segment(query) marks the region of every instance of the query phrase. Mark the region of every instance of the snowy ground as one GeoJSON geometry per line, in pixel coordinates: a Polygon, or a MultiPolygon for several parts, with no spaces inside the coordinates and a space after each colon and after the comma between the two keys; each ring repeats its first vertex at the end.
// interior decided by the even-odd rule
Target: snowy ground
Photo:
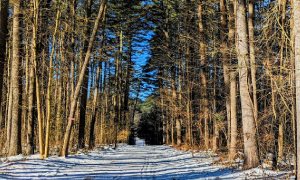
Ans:
{"type": "Polygon", "coordinates": [[[275,179],[285,179],[288,177],[286,172],[276,172],[259,169],[255,169],[246,171],[240,171],[212,164],[218,158],[208,153],[195,153],[178,151],[167,146],[143,146],[143,142],[139,142],[137,146],[130,146],[124,145],[115,150],[109,148],[93,151],[87,154],[82,153],[70,156],[68,158],[52,157],[46,160],[39,160],[37,155],[26,158],[21,156],[11,157],[5,162],[0,162],[0,179],[106,179],[182,179],[248,179],[252,178],[275,179]]]}

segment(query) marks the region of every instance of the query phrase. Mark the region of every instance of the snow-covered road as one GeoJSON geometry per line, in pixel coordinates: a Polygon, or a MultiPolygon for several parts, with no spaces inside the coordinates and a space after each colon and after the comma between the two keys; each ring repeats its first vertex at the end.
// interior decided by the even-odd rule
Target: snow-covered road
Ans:
{"type": "Polygon", "coordinates": [[[207,153],[195,153],[179,151],[167,146],[140,146],[142,145],[132,146],[124,145],[115,150],[109,148],[93,151],[87,154],[81,154],[69,156],[68,158],[52,157],[46,160],[39,160],[37,155],[26,158],[20,156],[11,158],[9,162],[0,162],[0,179],[106,179],[181,179],[237,179],[269,177],[278,178],[286,176],[280,173],[258,169],[243,171],[238,171],[223,167],[219,165],[214,165],[213,162],[218,159],[213,154],[207,153]]]}

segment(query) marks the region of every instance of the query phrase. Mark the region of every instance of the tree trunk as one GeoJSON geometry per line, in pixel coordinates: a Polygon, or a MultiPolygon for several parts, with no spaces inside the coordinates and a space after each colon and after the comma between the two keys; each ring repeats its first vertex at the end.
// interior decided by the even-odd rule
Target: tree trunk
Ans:
{"type": "MultiPolygon", "coordinates": [[[[226,33],[227,28],[226,1],[224,0],[220,0],[221,20],[221,43],[220,48],[223,66],[223,71],[225,90],[225,98],[226,110],[226,114],[228,126],[228,134],[230,135],[230,96],[229,89],[230,85],[229,78],[230,80],[229,69],[229,65],[230,60],[228,57],[229,48],[228,48],[226,40],[226,36],[227,32],[226,33]]],[[[229,135],[228,138],[230,139],[229,135]]]]}
{"type": "Polygon", "coordinates": [[[253,103],[254,117],[257,125],[258,108],[257,97],[257,93],[256,76],[256,72],[255,47],[254,40],[255,42],[254,35],[254,18],[255,2],[254,0],[250,0],[249,3],[248,7],[249,11],[248,20],[249,40],[250,61],[251,73],[252,90],[253,98],[253,103]]]}
{"type": "Polygon", "coordinates": [[[191,96],[190,77],[190,67],[189,63],[190,59],[190,48],[188,44],[186,42],[186,53],[185,51],[186,58],[186,67],[185,67],[187,83],[186,84],[187,93],[186,94],[186,136],[185,143],[188,145],[192,145],[192,125],[191,108],[191,102],[190,94],[191,96]]]}
{"type": "MultiPolygon", "coordinates": [[[[218,80],[217,73],[218,75],[217,66],[218,61],[216,58],[213,63],[213,69],[214,73],[213,74],[213,102],[212,100],[213,111],[212,111],[210,116],[212,120],[213,126],[213,132],[212,149],[215,153],[216,152],[218,151],[220,142],[219,139],[220,135],[219,131],[219,120],[213,115],[217,113],[217,86],[218,80]],[[213,120],[212,118],[213,116],[213,120]]],[[[215,42],[215,38],[214,36],[214,40],[215,42]]],[[[220,92],[219,90],[218,92],[220,92]]]]}
{"type": "Polygon", "coordinates": [[[92,149],[95,145],[95,136],[94,132],[95,128],[96,116],[98,107],[97,101],[98,103],[98,93],[99,89],[98,87],[99,77],[101,73],[101,63],[98,63],[96,72],[96,76],[94,88],[93,107],[90,124],[90,128],[89,133],[90,131],[89,138],[89,149],[92,149]]]}
{"type": "Polygon", "coordinates": [[[8,33],[8,0],[2,0],[0,3],[0,129],[2,129],[4,123],[3,122],[4,118],[2,112],[3,112],[2,105],[3,105],[2,98],[3,93],[2,88],[3,90],[4,74],[4,69],[6,62],[6,44],[8,33]]]}
{"type": "Polygon", "coordinates": [[[236,24],[237,22],[236,28],[237,27],[236,31],[237,35],[236,47],[238,60],[239,70],[239,76],[240,92],[241,102],[242,120],[243,126],[244,148],[245,160],[244,164],[244,168],[247,169],[259,166],[259,161],[257,145],[256,140],[256,133],[254,111],[252,101],[250,95],[248,83],[248,74],[249,58],[248,54],[249,54],[248,48],[249,48],[247,36],[246,6],[245,0],[238,0],[237,5],[236,24]]]}
{"type": "MultiPolygon", "coordinates": [[[[295,165],[297,165],[297,152],[296,154],[297,148],[296,129],[296,110],[295,108],[296,104],[296,100],[297,99],[293,98],[291,110],[291,121],[293,133],[293,143],[294,143],[293,147],[293,152],[294,156],[293,161],[295,165]]],[[[290,43],[290,47],[296,47],[294,46],[295,40],[294,21],[295,17],[294,16],[294,0],[291,0],[290,3],[291,9],[291,13],[292,15],[290,19],[290,34],[291,38],[290,43]]],[[[295,57],[294,48],[290,48],[289,53],[290,51],[291,67],[295,68],[295,57]]],[[[295,71],[291,71],[291,80],[292,94],[295,94],[295,71]]],[[[295,166],[294,167],[295,172],[297,172],[297,166],[295,166]]]]}
{"type": "MultiPolygon", "coordinates": [[[[176,144],[179,145],[180,145],[180,137],[178,140],[178,133],[177,129],[179,124],[176,123],[178,123],[177,120],[178,122],[177,113],[177,99],[176,99],[177,97],[175,84],[176,82],[176,75],[175,68],[174,66],[176,65],[173,65],[171,69],[172,72],[171,72],[173,79],[171,79],[172,89],[172,101],[171,99],[172,103],[172,129],[176,128],[176,144]],[[175,128],[173,125],[175,122],[175,128]]],[[[174,130],[172,130],[172,144],[175,144],[174,139],[174,130]]]]}
{"type": "Polygon", "coordinates": [[[29,69],[29,75],[28,82],[29,80],[28,97],[28,113],[27,132],[27,154],[34,154],[34,132],[35,114],[36,112],[34,107],[35,105],[35,87],[34,68],[34,63],[32,58],[30,58],[29,69]]]}
{"type": "Polygon", "coordinates": [[[182,74],[181,72],[182,68],[182,64],[183,63],[179,62],[178,73],[178,105],[179,103],[178,107],[179,107],[177,111],[178,111],[177,113],[178,115],[176,119],[176,127],[177,141],[177,145],[179,145],[180,146],[182,142],[182,135],[181,130],[182,132],[181,124],[182,114],[181,116],[182,108],[182,74]]]}
{"type": "Polygon", "coordinates": [[[34,69],[35,83],[36,89],[35,87],[36,93],[36,102],[37,108],[38,126],[39,144],[39,148],[40,158],[43,159],[44,149],[44,143],[43,136],[44,138],[43,123],[43,117],[41,101],[40,90],[40,86],[38,68],[38,59],[37,54],[38,50],[37,43],[38,32],[39,18],[39,13],[40,7],[39,9],[40,3],[39,5],[39,0],[34,0],[34,6],[33,12],[34,10],[34,17],[33,15],[34,21],[33,19],[34,22],[32,38],[32,60],[34,63],[34,69]]]}
{"type": "MultiPolygon", "coordinates": [[[[233,61],[235,57],[233,54],[235,41],[235,0],[229,0],[229,18],[228,25],[229,23],[228,40],[228,50],[230,62],[231,67],[235,67],[233,61]]],[[[229,110],[229,117],[227,114],[228,126],[228,132],[227,145],[228,149],[230,149],[231,133],[231,122],[230,122],[232,118],[231,117],[231,110],[232,108],[236,109],[236,106],[232,107],[230,102],[227,103],[229,104],[225,106],[231,106],[227,109],[227,113],[229,110]]],[[[229,95],[231,92],[229,88],[229,90],[229,95]]],[[[228,86],[230,86],[229,83],[228,86]]],[[[230,96],[229,98],[231,98],[230,96]]]]}
{"type": "Polygon", "coordinates": [[[297,136],[296,134],[297,140],[297,146],[296,150],[297,154],[297,169],[296,178],[299,178],[300,176],[300,131],[299,133],[300,127],[300,1],[295,1],[293,2],[294,6],[293,8],[294,14],[293,13],[294,19],[294,26],[295,46],[295,71],[296,91],[296,122],[297,136]]]}
{"type": "Polygon", "coordinates": [[[237,105],[236,98],[237,94],[236,85],[237,87],[236,80],[236,71],[235,73],[234,71],[230,73],[230,104],[231,110],[230,129],[230,137],[229,156],[229,160],[234,160],[236,156],[237,150],[237,137],[238,133],[237,124],[237,108],[236,110],[237,105]]]}
{"type": "Polygon", "coordinates": [[[11,80],[12,102],[11,131],[10,138],[9,151],[8,155],[10,156],[17,155],[21,153],[22,153],[21,142],[21,121],[19,104],[20,102],[20,89],[19,84],[20,80],[19,76],[20,66],[20,1],[18,0],[14,2],[13,6],[14,10],[13,16],[13,20],[12,45],[12,59],[11,80]]]}
{"type": "Polygon", "coordinates": [[[200,0],[198,6],[198,24],[200,39],[199,49],[200,63],[201,67],[200,67],[201,91],[201,96],[200,94],[201,100],[201,110],[203,118],[201,118],[201,122],[204,122],[204,138],[205,148],[208,149],[209,147],[209,131],[208,122],[209,110],[208,106],[207,87],[206,68],[206,47],[204,29],[203,25],[202,8],[203,10],[202,5],[203,1],[201,0],[200,0]]]}
{"type": "MultiPolygon", "coordinates": [[[[86,110],[88,95],[88,91],[89,73],[89,69],[87,68],[84,75],[83,84],[81,88],[80,107],[80,116],[79,123],[78,142],[78,148],[80,148],[80,149],[85,147],[85,135],[86,115],[86,110]]],[[[91,24],[89,23],[91,16],[92,0],[87,0],[89,1],[86,1],[86,18],[87,27],[86,31],[85,36],[88,36],[90,34],[91,28],[91,24]]],[[[84,53],[88,52],[87,51],[88,45],[89,43],[87,37],[84,43],[84,53]]],[[[85,59],[82,59],[82,63],[84,60],[85,59]]],[[[84,58],[84,56],[81,57],[84,58]]]]}
{"type": "MultiPolygon", "coordinates": [[[[280,88],[284,88],[283,74],[284,64],[284,56],[286,37],[285,25],[286,11],[286,0],[281,0],[279,6],[279,11],[281,14],[281,18],[280,23],[282,27],[281,30],[281,39],[279,43],[280,45],[280,67],[280,72],[279,77],[280,75],[279,82],[279,86],[280,88]]],[[[283,116],[279,116],[281,117],[278,117],[279,124],[278,141],[278,161],[282,160],[283,156],[284,138],[284,127],[283,116]]]]}
{"type": "Polygon", "coordinates": [[[63,124],[62,119],[63,115],[62,110],[63,103],[62,105],[63,88],[62,90],[63,84],[63,80],[62,76],[63,74],[61,70],[60,72],[60,77],[58,81],[58,93],[57,102],[56,117],[56,121],[55,125],[56,129],[56,134],[55,138],[56,142],[56,145],[59,146],[61,145],[63,124]]]}
{"type": "Polygon", "coordinates": [[[46,99],[47,105],[47,110],[46,129],[45,144],[44,157],[46,157],[46,159],[49,155],[49,142],[50,130],[51,112],[51,100],[52,90],[51,92],[52,86],[53,67],[53,61],[55,50],[55,46],[57,34],[58,27],[59,25],[60,14],[60,9],[58,9],[56,15],[55,26],[54,33],[53,33],[51,46],[52,46],[51,52],[49,60],[49,69],[48,78],[47,95],[46,99]]]}

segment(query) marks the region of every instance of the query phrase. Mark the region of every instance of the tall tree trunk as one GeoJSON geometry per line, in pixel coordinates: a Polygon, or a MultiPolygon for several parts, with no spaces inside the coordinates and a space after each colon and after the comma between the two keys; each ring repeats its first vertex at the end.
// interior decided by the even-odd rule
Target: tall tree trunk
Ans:
{"type": "Polygon", "coordinates": [[[28,97],[28,111],[27,130],[27,154],[34,154],[34,131],[35,115],[36,112],[34,107],[35,105],[35,88],[34,67],[34,63],[32,58],[30,58],[29,69],[29,75],[28,82],[29,80],[28,97]]]}
{"type": "MultiPolygon", "coordinates": [[[[75,96],[74,95],[75,87],[75,41],[74,34],[72,33],[70,33],[71,38],[70,36],[71,41],[70,48],[71,53],[70,54],[71,63],[70,72],[70,81],[71,97],[75,96]]],[[[71,24],[71,28],[72,32],[74,32],[76,28],[76,16],[77,0],[71,0],[70,3],[70,10],[72,19],[71,24]]],[[[69,102],[68,100],[66,104],[70,103],[69,102]]],[[[67,98],[69,98],[68,96],[67,98]]]]}
{"type": "Polygon", "coordinates": [[[56,134],[55,139],[57,147],[61,145],[63,124],[62,119],[63,115],[62,110],[63,102],[62,104],[63,90],[63,76],[62,78],[63,73],[64,72],[60,71],[60,77],[58,81],[58,85],[57,90],[58,91],[57,104],[55,125],[56,129],[56,134]]]}
{"type": "MultiPolygon", "coordinates": [[[[235,57],[233,54],[235,41],[235,8],[236,10],[235,4],[235,0],[229,0],[229,4],[228,7],[229,7],[228,11],[229,15],[229,19],[228,24],[229,24],[228,37],[228,49],[230,65],[234,67],[234,65],[233,61],[235,57]]],[[[228,110],[227,108],[227,112],[229,111],[229,117],[227,113],[228,129],[228,134],[227,143],[228,149],[230,149],[231,137],[231,119],[232,121],[231,114],[231,109],[235,109],[235,113],[236,111],[236,106],[232,107],[230,106],[234,104],[231,104],[229,101],[227,105],[226,103],[226,107],[229,106],[228,110]]],[[[229,88],[229,94],[231,94],[231,90],[229,88]]],[[[232,116],[236,116],[236,113],[235,115],[232,116]]],[[[229,85],[230,87],[232,86],[230,85],[229,85]]]]}
{"type": "MultiPolygon", "coordinates": [[[[230,97],[230,75],[229,70],[230,60],[228,54],[230,50],[228,46],[227,39],[226,39],[227,29],[227,22],[226,5],[226,1],[224,0],[220,0],[221,20],[221,44],[220,49],[222,57],[223,68],[223,72],[225,89],[225,98],[226,110],[226,114],[228,126],[228,139],[227,144],[228,142],[228,148],[229,146],[231,134],[230,136],[231,131],[230,133],[231,126],[230,128],[231,121],[230,123],[231,118],[231,114],[230,97]]],[[[232,38],[232,34],[228,34],[228,39],[231,38],[232,38]]],[[[231,26],[230,24],[232,20],[232,19],[233,18],[229,19],[229,26],[231,26]]],[[[233,4],[229,4],[230,7],[233,4]]],[[[232,13],[231,11],[228,13],[232,13]]],[[[232,16],[231,14],[228,16],[232,16]]]]}
{"type": "Polygon", "coordinates": [[[256,135],[255,120],[252,101],[250,95],[248,83],[248,77],[249,55],[248,57],[249,52],[248,50],[249,48],[247,36],[246,6],[245,0],[238,0],[237,3],[236,25],[237,29],[236,30],[237,36],[236,47],[238,60],[239,74],[240,93],[241,101],[242,121],[243,125],[244,149],[245,158],[244,167],[247,169],[259,166],[259,161],[257,145],[256,140],[256,135]]]}
{"type": "MultiPolygon", "coordinates": [[[[84,148],[85,146],[85,135],[86,115],[86,110],[88,95],[89,69],[87,68],[84,75],[83,84],[81,88],[80,107],[80,116],[79,123],[78,142],[78,148],[84,148]]],[[[91,30],[91,26],[89,22],[91,17],[91,11],[92,5],[93,0],[87,0],[86,3],[86,18],[87,27],[86,31],[85,36],[88,36],[90,34],[91,30]]],[[[89,43],[87,37],[84,43],[84,53],[88,52],[87,51],[88,45],[89,43]]],[[[82,63],[84,60],[85,59],[82,59],[82,63]]],[[[84,58],[84,56],[81,57],[84,58]]]]}
{"type": "Polygon", "coordinates": [[[20,66],[20,11],[20,4],[21,4],[19,0],[15,1],[14,0],[13,7],[14,8],[13,15],[13,19],[12,46],[12,59],[11,80],[12,102],[11,131],[11,135],[9,147],[9,151],[8,155],[10,156],[17,155],[21,153],[22,153],[21,142],[21,121],[19,104],[20,102],[20,88],[19,84],[20,80],[19,76],[20,66]]]}
{"type": "Polygon", "coordinates": [[[258,108],[257,97],[257,93],[256,76],[256,72],[255,47],[254,40],[255,42],[254,33],[254,19],[255,15],[254,14],[255,6],[255,2],[254,0],[250,0],[249,3],[248,7],[249,11],[248,20],[249,40],[250,61],[251,73],[252,90],[253,98],[253,103],[254,117],[257,125],[258,108]]]}
{"type": "MultiPolygon", "coordinates": [[[[230,98],[229,89],[230,85],[229,81],[230,77],[229,72],[229,63],[230,61],[228,57],[228,48],[226,40],[227,21],[226,8],[226,1],[224,0],[220,0],[221,19],[221,43],[220,50],[222,55],[223,71],[224,80],[225,90],[225,97],[226,111],[227,123],[230,124],[230,98]]],[[[230,131],[230,128],[228,128],[228,131],[230,131]]]]}
{"type": "Polygon", "coordinates": [[[297,141],[297,146],[296,150],[297,154],[297,170],[296,177],[299,178],[300,176],[300,1],[294,1],[293,3],[294,7],[293,5],[294,27],[295,45],[295,72],[296,92],[296,115],[297,141]]]}
{"type": "MultiPolygon", "coordinates": [[[[218,62],[216,58],[213,63],[213,67],[214,71],[213,76],[213,98],[212,102],[213,110],[211,113],[210,117],[212,118],[213,117],[212,121],[213,125],[213,135],[212,146],[212,150],[215,152],[217,152],[219,148],[219,139],[220,135],[219,131],[219,123],[217,118],[213,116],[213,115],[217,113],[217,87],[218,79],[217,75],[218,73],[217,68],[217,64],[218,62]]],[[[214,40],[215,42],[215,38],[214,36],[214,40]]]]}
{"type": "Polygon", "coordinates": [[[34,68],[35,84],[36,103],[37,109],[38,126],[39,146],[40,157],[41,159],[43,158],[44,150],[43,129],[43,118],[41,106],[40,87],[38,75],[37,58],[37,36],[39,17],[39,5],[40,1],[38,0],[34,0],[33,3],[33,23],[32,42],[32,55],[31,60],[33,64],[34,68]]]}
{"type": "Polygon", "coordinates": [[[101,63],[98,63],[96,73],[95,83],[94,88],[93,106],[90,124],[90,128],[89,133],[90,131],[89,138],[89,149],[92,149],[95,145],[95,132],[94,134],[95,127],[96,117],[98,109],[98,96],[99,87],[98,89],[99,83],[99,77],[102,71],[101,70],[101,63]]]}
{"type": "MultiPolygon", "coordinates": [[[[167,144],[167,127],[166,129],[167,124],[165,116],[164,105],[165,104],[163,90],[163,80],[164,79],[160,78],[158,80],[159,93],[160,97],[160,102],[159,106],[160,104],[161,115],[161,119],[163,126],[163,144],[167,144]]],[[[163,76],[163,69],[161,68],[159,68],[158,72],[158,76],[161,77],[163,76]]]]}
{"type": "Polygon", "coordinates": [[[201,118],[201,121],[204,122],[204,138],[205,148],[208,149],[209,147],[209,131],[208,122],[209,114],[208,103],[207,90],[206,65],[206,47],[204,30],[203,23],[203,16],[202,18],[203,8],[202,6],[204,1],[200,0],[198,6],[198,24],[200,40],[199,48],[200,64],[201,68],[200,73],[201,88],[200,94],[201,92],[201,110],[203,118],[201,118]]]}
{"type": "Polygon", "coordinates": [[[230,73],[230,104],[231,110],[230,129],[230,139],[229,154],[229,158],[230,160],[234,160],[235,157],[237,152],[237,138],[238,134],[237,123],[237,112],[236,105],[237,107],[236,98],[237,94],[236,85],[237,87],[236,80],[236,71],[235,73],[234,71],[230,73]]]}
{"type": "Polygon", "coordinates": [[[182,114],[181,116],[182,106],[182,74],[181,72],[182,68],[182,64],[183,63],[179,62],[178,73],[178,107],[179,107],[177,111],[178,111],[177,113],[178,115],[176,119],[176,127],[177,141],[177,145],[181,145],[182,141],[182,137],[181,130],[182,130],[181,126],[181,122],[182,114]]]}
{"type": "MultiPolygon", "coordinates": [[[[132,44],[132,35],[130,34],[128,38],[129,39],[128,46],[128,59],[126,71],[125,87],[124,92],[123,114],[123,118],[126,123],[126,129],[131,132],[134,133],[134,132],[130,130],[135,130],[130,126],[132,126],[129,113],[130,113],[129,108],[130,83],[131,78],[132,74],[132,49],[133,51],[132,44]]],[[[134,137],[132,133],[132,136],[129,137],[134,137]]],[[[134,139],[133,140],[134,142],[134,139]]]]}
{"type": "MultiPolygon", "coordinates": [[[[176,128],[176,134],[177,132],[177,106],[176,102],[177,104],[176,88],[175,86],[176,80],[175,65],[170,69],[172,69],[171,72],[173,79],[171,79],[172,88],[171,92],[172,90],[172,104],[171,108],[172,110],[172,129],[176,128]],[[173,126],[174,124],[175,122],[175,127],[173,126]]],[[[174,144],[175,143],[174,140],[174,130],[172,130],[172,144],[174,144]]],[[[176,136],[177,140],[176,138],[176,143],[178,145],[180,145],[180,143],[178,144],[180,137],[178,140],[178,136],[176,136]]]]}
{"type": "Polygon", "coordinates": [[[8,0],[2,0],[0,3],[0,128],[1,130],[4,124],[4,118],[2,113],[3,111],[2,107],[3,107],[2,97],[3,93],[2,88],[3,90],[4,74],[4,69],[6,62],[6,44],[8,32],[8,26],[7,28],[8,22],[8,0]]]}
{"type": "MultiPolygon", "coordinates": [[[[295,68],[295,58],[294,47],[295,40],[294,21],[294,9],[292,8],[296,7],[294,5],[294,0],[291,0],[290,3],[291,9],[291,13],[292,15],[290,21],[290,43],[290,51],[291,67],[295,68]]],[[[293,134],[294,152],[294,156],[293,160],[295,165],[297,164],[297,155],[296,150],[297,152],[297,145],[296,147],[297,142],[296,135],[296,112],[295,105],[296,107],[296,102],[295,98],[293,98],[291,110],[291,115],[290,113],[292,124],[293,134]]],[[[295,71],[292,70],[291,73],[291,80],[292,94],[295,94],[295,71]]],[[[297,171],[297,166],[294,166],[294,169],[296,173],[297,171]]]]}
{"type": "Polygon", "coordinates": [[[186,86],[187,91],[186,100],[186,138],[185,143],[188,145],[192,145],[192,125],[191,108],[191,99],[190,94],[191,96],[190,77],[190,67],[189,63],[190,59],[190,48],[188,44],[186,42],[186,50],[185,54],[186,62],[186,70],[185,68],[186,73],[186,77],[187,81],[186,86]]]}
{"type": "MultiPolygon", "coordinates": [[[[283,74],[284,64],[283,66],[284,56],[284,51],[286,39],[285,23],[286,13],[286,0],[280,0],[279,8],[279,12],[281,13],[281,18],[280,23],[282,27],[281,30],[281,39],[279,43],[280,43],[280,72],[279,76],[280,76],[279,80],[279,84],[280,88],[284,88],[283,74]]],[[[283,116],[280,116],[279,119],[278,145],[278,159],[279,161],[282,160],[283,156],[284,138],[284,123],[283,116]]]]}
{"type": "Polygon", "coordinates": [[[84,62],[81,68],[78,81],[75,89],[74,96],[73,96],[71,101],[70,112],[68,118],[68,123],[64,137],[64,141],[62,151],[62,156],[67,156],[68,154],[68,150],[72,128],[74,124],[74,118],[76,107],[77,102],[79,95],[81,86],[83,83],[85,72],[88,66],[93,46],[97,31],[101,20],[103,20],[105,15],[106,10],[106,6],[107,0],[102,0],[100,6],[97,18],[96,18],[94,26],[92,33],[90,37],[88,48],[86,53],[85,56],[84,62]]]}
{"type": "Polygon", "coordinates": [[[10,55],[8,59],[8,75],[9,73],[8,82],[8,91],[9,91],[7,95],[7,102],[8,100],[7,107],[7,116],[5,121],[6,121],[6,138],[6,148],[7,152],[8,152],[10,144],[11,132],[12,127],[11,126],[12,107],[12,90],[11,85],[11,64],[12,60],[10,56],[11,56],[11,52],[10,55]]]}
{"type": "Polygon", "coordinates": [[[56,14],[55,25],[54,33],[53,33],[51,46],[52,46],[51,52],[49,60],[49,65],[48,82],[46,99],[47,105],[47,114],[46,125],[46,129],[45,144],[44,157],[48,157],[49,153],[49,143],[50,129],[51,111],[51,100],[52,90],[51,92],[52,86],[53,67],[53,61],[55,50],[55,46],[57,34],[57,32],[59,24],[60,14],[61,14],[60,9],[58,9],[56,14]]]}

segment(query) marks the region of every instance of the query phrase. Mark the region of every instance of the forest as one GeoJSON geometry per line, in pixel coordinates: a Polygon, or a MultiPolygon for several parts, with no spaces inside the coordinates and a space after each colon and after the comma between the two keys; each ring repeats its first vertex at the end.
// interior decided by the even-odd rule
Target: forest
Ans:
{"type": "Polygon", "coordinates": [[[111,145],[116,149],[120,143],[134,144],[137,136],[144,139],[148,145],[169,145],[176,149],[210,151],[218,154],[231,163],[238,158],[243,158],[243,169],[249,169],[257,167],[269,160],[273,170],[292,170],[300,178],[300,133],[296,131],[300,128],[300,1],[296,0],[119,0],[0,0],[0,157],[39,154],[40,159],[46,159],[53,155],[67,156],[83,149],[87,151],[105,145],[111,145]]]}

